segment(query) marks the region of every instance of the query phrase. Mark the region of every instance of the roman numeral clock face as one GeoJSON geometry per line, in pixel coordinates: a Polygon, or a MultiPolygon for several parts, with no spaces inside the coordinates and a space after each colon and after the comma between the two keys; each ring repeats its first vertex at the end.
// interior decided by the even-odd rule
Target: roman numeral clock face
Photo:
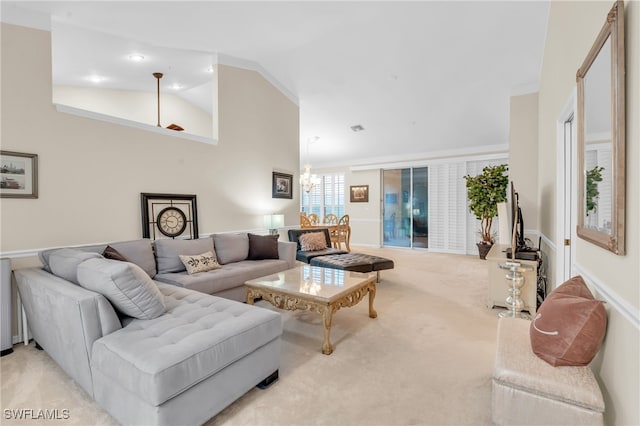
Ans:
{"type": "Polygon", "coordinates": [[[156,221],[159,231],[164,235],[168,237],[175,237],[183,233],[186,227],[187,223],[186,217],[183,211],[175,207],[167,207],[160,211],[156,221]]]}

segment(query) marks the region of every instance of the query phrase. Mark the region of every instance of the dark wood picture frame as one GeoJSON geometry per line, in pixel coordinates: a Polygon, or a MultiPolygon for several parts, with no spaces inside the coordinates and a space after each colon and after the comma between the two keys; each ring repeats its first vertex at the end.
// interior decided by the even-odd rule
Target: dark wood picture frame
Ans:
{"type": "Polygon", "coordinates": [[[359,202],[369,202],[369,185],[351,185],[350,188],[350,202],[354,203],[359,202]]]}
{"type": "Polygon", "coordinates": [[[142,237],[151,239],[162,238],[166,238],[160,231],[156,222],[158,216],[162,211],[168,207],[174,207],[179,209],[185,214],[186,220],[186,225],[182,233],[174,238],[185,239],[199,239],[196,195],[184,194],[143,193],[141,194],[142,237]]]}
{"type": "Polygon", "coordinates": [[[32,154],[1,150],[0,153],[0,198],[38,198],[38,154],[32,154]]]}
{"type": "Polygon", "coordinates": [[[293,175],[289,174],[282,173],[276,172],[272,172],[272,198],[277,198],[292,199],[293,197],[292,189],[293,183],[293,175]]]}

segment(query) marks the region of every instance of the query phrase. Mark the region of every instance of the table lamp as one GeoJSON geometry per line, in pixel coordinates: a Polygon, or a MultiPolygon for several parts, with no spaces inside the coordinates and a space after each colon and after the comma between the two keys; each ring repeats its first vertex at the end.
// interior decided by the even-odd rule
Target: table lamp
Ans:
{"type": "Polygon", "coordinates": [[[264,226],[269,229],[269,233],[272,235],[278,234],[278,228],[284,226],[284,214],[270,214],[268,215],[264,215],[264,226]]]}

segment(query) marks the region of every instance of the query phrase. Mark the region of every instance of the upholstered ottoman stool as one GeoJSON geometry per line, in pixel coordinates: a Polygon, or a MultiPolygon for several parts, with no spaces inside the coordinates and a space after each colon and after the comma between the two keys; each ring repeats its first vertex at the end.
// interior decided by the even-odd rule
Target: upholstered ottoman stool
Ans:
{"type": "Polygon", "coordinates": [[[531,349],[529,329],[530,321],[518,318],[501,318],[498,325],[497,351],[492,383],[492,420],[495,425],[603,425],[604,400],[590,366],[578,367],[553,367],[535,355],[531,349]]]}
{"type": "Polygon", "coordinates": [[[347,254],[339,254],[314,257],[309,263],[313,266],[317,266],[329,268],[338,269],[356,272],[377,272],[376,280],[379,282],[379,271],[394,268],[394,262],[389,259],[377,256],[359,253],[349,253],[347,254]]]}

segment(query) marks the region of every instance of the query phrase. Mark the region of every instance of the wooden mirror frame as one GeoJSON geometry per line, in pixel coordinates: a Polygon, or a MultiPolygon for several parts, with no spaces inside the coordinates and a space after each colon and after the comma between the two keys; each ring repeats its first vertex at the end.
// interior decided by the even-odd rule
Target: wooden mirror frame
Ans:
{"type": "Polygon", "coordinates": [[[578,162],[580,173],[578,177],[578,216],[577,235],[581,238],[619,255],[625,254],[625,138],[625,61],[624,38],[624,0],[617,0],[609,12],[605,23],[582,65],[577,72],[577,93],[578,99],[577,114],[578,162]],[[611,233],[585,226],[586,211],[586,174],[585,155],[586,151],[585,130],[585,104],[584,81],[590,68],[600,53],[603,46],[610,39],[611,45],[611,169],[612,173],[611,180],[612,187],[611,198],[611,233]]]}

